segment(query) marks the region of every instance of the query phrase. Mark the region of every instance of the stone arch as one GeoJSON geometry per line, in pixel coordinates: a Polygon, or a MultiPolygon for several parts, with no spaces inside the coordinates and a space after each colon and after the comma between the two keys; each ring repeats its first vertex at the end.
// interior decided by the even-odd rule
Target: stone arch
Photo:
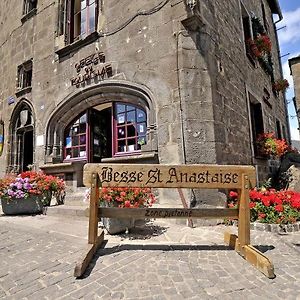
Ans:
{"type": "Polygon", "coordinates": [[[74,92],[66,97],[51,115],[46,127],[46,159],[48,162],[50,157],[58,161],[62,161],[63,132],[67,125],[78,115],[87,109],[97,105],[115,101],[126,102],[141,106],[147,111],[147,133],[150,143],[150,151],[157,151],[156,132],[156,126],[155,105],[152,94],[148,89],[143,86],[133,83],[129,83],[126,81],[107,80],[98,85],[74,92]]]}
{"type": "Polygon", "coordinates": [[[30,101],[23,97],[17,104],[12,113],[12,114],[9,126],[9,147],[8,156],[9,160],[8,165],[8,172],[12,172],[17,173],[27,170],[30,168],[28,165],[33,165],[35,160],[35,143],[34,139],[35,133],[35,116],[34,109],[30,101]]]}

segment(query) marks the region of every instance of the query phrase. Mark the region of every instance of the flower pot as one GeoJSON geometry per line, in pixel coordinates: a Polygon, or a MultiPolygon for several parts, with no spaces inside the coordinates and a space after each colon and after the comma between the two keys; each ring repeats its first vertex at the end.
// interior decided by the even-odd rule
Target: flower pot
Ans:
{"type": "Polygon", "coordinates": [[[126,219],[108,218],[102,218],[102,222],[104,227],[105,227],[109,234],[114,234],[123,233],[128,229],[130,229],[134,227],[134,219],[126,219]]]}
{"type": "Polygon", "coordinates": [[[38,214],[43,212],[43,195],[33,195],[26,198],[14,198],[7,200],[9,199],[1,199],[2,210],[5,215],[9,215],[28,214],[38,214]]]}

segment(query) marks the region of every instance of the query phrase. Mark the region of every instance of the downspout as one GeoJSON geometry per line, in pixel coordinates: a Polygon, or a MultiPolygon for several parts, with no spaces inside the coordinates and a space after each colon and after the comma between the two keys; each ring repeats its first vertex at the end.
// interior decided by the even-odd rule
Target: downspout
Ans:
{"type": "Polygon", "coordinates": [[[278,19],[275,23],[274,21],[274,25],[275,25],[281,21],[282,21],[283,17],[282,13],[278,0],[274,0],[275,2],[275,4],[278,16],[279,16],[279,21],[278,19]]]}

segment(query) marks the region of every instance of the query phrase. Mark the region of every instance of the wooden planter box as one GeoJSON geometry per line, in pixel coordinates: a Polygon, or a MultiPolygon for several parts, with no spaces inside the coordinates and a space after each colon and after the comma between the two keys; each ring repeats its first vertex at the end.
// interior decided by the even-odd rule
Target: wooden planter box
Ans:
{"type": "Polygon", "coordinates": [[[38,214],[43,212],[43,208],[44,206],[42,201],[43,197],[43,195],[36,195],[25,198],[27,199],[21,198],[14,198],[9,200],[5,199],[1,199],[2,210],[5,215],[9,215],[28,214],[38,214]]]}

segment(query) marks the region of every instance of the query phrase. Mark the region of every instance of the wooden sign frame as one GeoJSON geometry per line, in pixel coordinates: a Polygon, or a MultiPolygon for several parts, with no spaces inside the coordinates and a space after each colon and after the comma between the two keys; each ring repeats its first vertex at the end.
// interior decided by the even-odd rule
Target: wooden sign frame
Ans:
{"type": "Polygon", "coordinates": [[[90,187],[91,191],[89,218],[88,243],[87,249],[83,254],[76,266],[74,272],[74,277],[81,277],[86,269],[93,256],[104,239],[104,233],[103,229],[98,235],[98,221],[101,217],[120,218],[133,218],[137,219],[150,218],[184,218],[188,219],[197,218],[224,218],[228,217],[238,219],[238,235],[234,235],[228,232],[224,233],[224,240],[244,258],[269,278],[275,278],[273,263],[262,253],[250,245],[250,219],[249,196],[249,188],[256,185],[256,179],[255,168],[251,166],[241,166],[233,165],[229,166],[221,165],[166,165],[110,164],[86,164],[84,168],[84,175],[83,179],[85,186],[90,187]],[[179,208],[107,208],[99,207],[99,187],[128,187],[136,187],[165,188],[236,189],[238,192],[238,209],[221,208],[201,209],[179,208]]]}

